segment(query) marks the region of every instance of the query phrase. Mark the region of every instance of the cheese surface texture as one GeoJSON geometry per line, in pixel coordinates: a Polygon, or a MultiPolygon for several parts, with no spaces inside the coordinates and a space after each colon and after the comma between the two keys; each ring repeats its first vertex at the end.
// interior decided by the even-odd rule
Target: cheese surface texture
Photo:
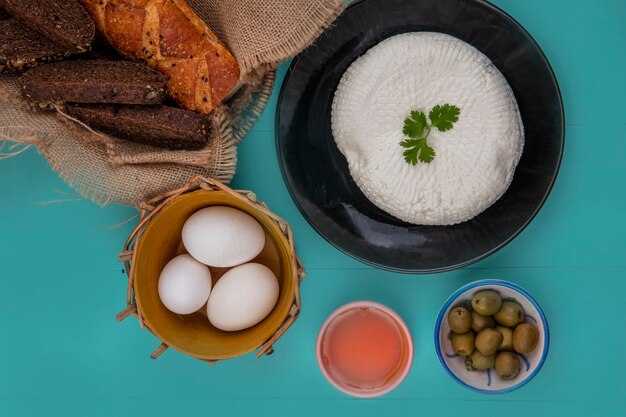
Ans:
{"type": "Polygon", "coordinates": [[[338,148],[347,159],[351,176],[367,198],[379,208],[397,218],[410,223],[428,225],[451,225],[469,220],[489,207],[504,194],[511,182],[522,152],[524,141],[523,125],[515,97],[505,78],[489,59],[474,47],[450,35],[431,32],[413,32],[390,37],[370,49],[346,70],[335,93],[332,106],[332,132],[338,148]],[[407,164],[400,143],[405,137],[402,131],[404,120],[413,110],[427,114],[435,105],[454,104],[461,109],[459,119],[451,130],[442,133],[433,127],[427,141],[436,153],[431,163],[407,164]]]}

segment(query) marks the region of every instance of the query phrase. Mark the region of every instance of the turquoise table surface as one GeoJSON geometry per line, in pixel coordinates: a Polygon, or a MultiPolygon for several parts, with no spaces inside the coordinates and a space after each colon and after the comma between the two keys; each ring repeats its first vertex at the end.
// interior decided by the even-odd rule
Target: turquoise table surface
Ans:
{"type": "Polygon", "coordinates": [[[126,280],[116,257],[134,223],[111,227],[135,215],[133,208],[118,206],[101,207],[74,194],[33,150],[0,163],[0,416],[244,416],[248,415],[341,416],[434,416],[626,416],[626,116],[626,0],[499,0],[494,2],[518,20],[536,39],[548,57],[560,82],[566,110],[567,132],[563,164],[553,192],[539,215],[520,236],[499,252],[478,263],[454,272],[422,276],[390,273],[368,267],[335,250],[307,224],[291,200],[279,171],[274,143],[274,120],[277,95],[288,64],[282,65],[273,97],[263,117],[241,146],[235,187],[254,190],[273,210],[290,222],[295,232],[297,248],[309,274],[302,286],[303,313],[293,328],[277,343],[275,355],[258,359],[251,355],[211,367],[171,350],[154,362],[148,355],[160,342],[133,319],[116,323],[113,316],[124,307],[126,280]],[[511,394],[484,397],[459,386],[443,371],[436,357],[432,340],[435,316],[448,295],[466,282],[489,277],[511,280],[530,291],[543,306],[551,328],[551,347],[544,368],[530,384],[511,394]],[[395,309],[406,320],[415,340],[415,359],[407,379],[393,393],[376,400],[355,400],[335,390],[324,378],[317,367],[314,348],[318,329],[328,314],[343,303],[360,299],[377,300],[395,309]]]}

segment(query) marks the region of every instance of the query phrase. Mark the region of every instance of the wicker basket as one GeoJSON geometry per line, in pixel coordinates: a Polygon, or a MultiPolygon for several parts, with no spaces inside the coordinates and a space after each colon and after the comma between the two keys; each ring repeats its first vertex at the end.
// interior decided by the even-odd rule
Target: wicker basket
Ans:
{"type": "MultiPolygon", "coordinates": [[[[154,360],[170,347],[196,358],[213,364],[217,361],[235,357],[258,349],[257,357],[273,353],[273,346],[295,321],[301,311],[300,284],[306,274],[295,251],[292,231],[288,224],[273,213],[249,191],[235,191],[215,180],[197,177],[181,187],[142,204],[140,221],[127,240],[119,259],[124,264],[128,279],[126,308],[117,315],[118,322],[133,314],[141,324],[163,342],[151,355],[154,360]],[[181,316],[168,311],[161,303],[155,290],[162,267],[176,255],[184,252],[179,232],[186,218],[195,211],[212,205],[228,205],[244,211],[255,218],[263,227],[266,233],[266,247],[256,260],[271,268],[278,277],[280,288],[279,301],[271,314],[258,324],[248,329],[237,332],[223,332],[211,326],[203,309],[191,315],[181,316]]],[[[211,267],[212,275],[218,279],[227,269],[211,267]]]]}

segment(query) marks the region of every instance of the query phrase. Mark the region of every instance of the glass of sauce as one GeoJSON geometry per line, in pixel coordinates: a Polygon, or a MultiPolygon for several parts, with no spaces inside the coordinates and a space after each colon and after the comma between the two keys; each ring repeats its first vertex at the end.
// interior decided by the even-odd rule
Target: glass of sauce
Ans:
{"type": "Polygon", "coordinates": [[[407,326],[397,313],[382,304],[366,301],[359,301],[344,305],[331,314],[320,330],[317,342],[317,357],[320,368],[325,377],[340,391],[356,397],[375,397],[388,393],[399,385],[406,376],[411,366],[413,357],[413,342],[407,326]]]}

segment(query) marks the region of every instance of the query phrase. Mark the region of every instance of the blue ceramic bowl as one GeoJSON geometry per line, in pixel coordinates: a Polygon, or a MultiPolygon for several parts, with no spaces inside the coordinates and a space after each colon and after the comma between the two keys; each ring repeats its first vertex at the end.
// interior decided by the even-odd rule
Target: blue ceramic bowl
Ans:
{"type": "Polygon", "coordinates": [[[542,310],[537,302],[527,291],[515,284],[503,280],[487,279],[470,283],[460,288],[446,300],[438,315],[435,326],[434,335],[435,348],[440,362],[445,371],[458,383],[474,391],[485,394],[499,394],[511,392],[525,385],[536,376],[542,367],[548,353],[549,345],[549,334],[548,323],[542,310]],[[449,311],[456,306],[463,305],[466,300],[470,300],[476,292],[489,289],[497,291],[505,299],[514,299],[523,307],[525,314],[524,321],[535,325],[539,331],[539,341],[537,347],[527,355],[518,354],[521,364],[521,369],[517,377],[511,380],[503,380],[498,377],[493,368],[486,371],[467,371],[465,363],[465,358],[455,353],[448,335],[450,331],[447,319],[449,311]]]}

